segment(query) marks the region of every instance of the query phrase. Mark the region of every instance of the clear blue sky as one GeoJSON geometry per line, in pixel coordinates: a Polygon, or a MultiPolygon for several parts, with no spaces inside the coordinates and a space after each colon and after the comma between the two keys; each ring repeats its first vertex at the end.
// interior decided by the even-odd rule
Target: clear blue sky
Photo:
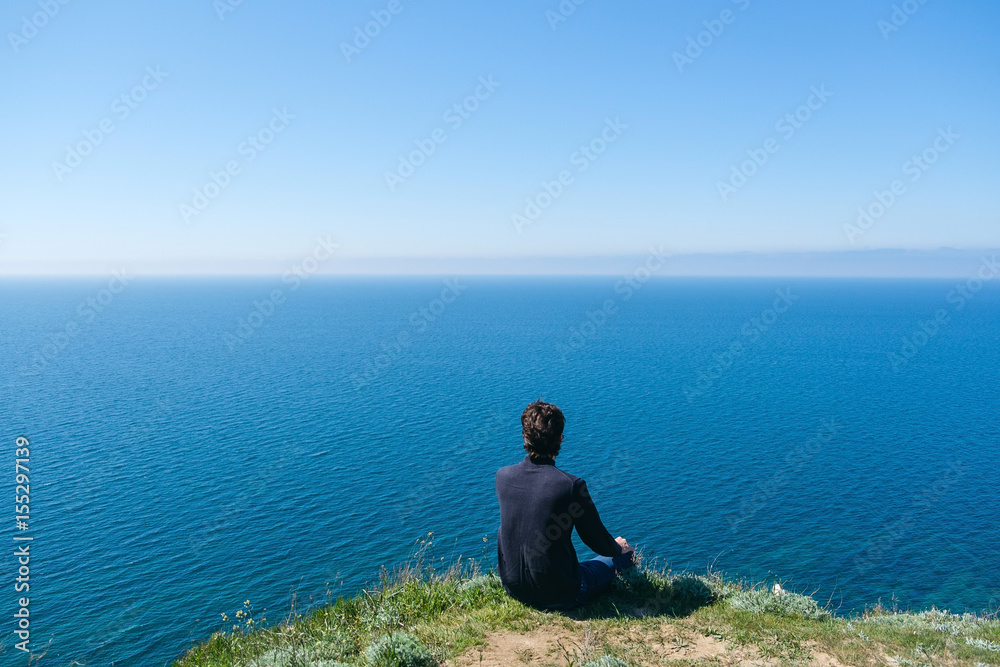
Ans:
{"type": "Polygon", "coordinates": [[[332,236],[344,257],[396,257],[636,254],[654,243],[674,252],[1000,247],[1000,199],[997,195],[1000,91],[1000,5],[984,0],[911,0],[893,25],[893,1],[849,0],[833,3],[752,0],[661,3],[587,0],[563,21],[552,21],[560,2],[449,3],[409,0],[341,3],[189,0],[120,3],[100,0],[9,0],[0,11],[1,53],[0,267],[59,270],[89,262],[165,267],[234,267],[244,260],[280,261],[304,255],[318,235],[332,236]],[[573,181],[519,234],[511,219],[565,169],[573,181]],[[897,179],[903,187],[888,210],[852,242],[844,228],[897,179]],[[185,217],[180,209],[232,160],[239,170],[203,211],[185,217]],[[391,190],[385,175],[438,129],[442,143],[391,190]],[[767,161],[723,199],[719,187],[752,150],[767,161]],[[114,127],[75,168],[66,171],[67,147],[87,143],[109,120],[114,127]],[[343,48],[374,17],[392,20],[347,58],[343,48]],[[952,135],[925,171],[906,164],[950,128],[952,135]],[[814,107],[793,134],[775,123],[811,100],[814,107]],[[592,160],[576,152],[602,134],[616,139],[592,160]],[[250,161],[249,134],[269,139],[269,122],[281,130],[250,161]],[[444,113],[478,91],[467,118],[444,113]],[[678,58],[699,35],[705,47],[678,67],[678,58]],[[605,131],[607,118],[628,127],[605,131]],[[809,97],[824,85],[830,98],[809,97]],[[295,117],[274,119],[274,109],[295,117]],[[480,77],[499,85],[481,88],[480,77]]]}

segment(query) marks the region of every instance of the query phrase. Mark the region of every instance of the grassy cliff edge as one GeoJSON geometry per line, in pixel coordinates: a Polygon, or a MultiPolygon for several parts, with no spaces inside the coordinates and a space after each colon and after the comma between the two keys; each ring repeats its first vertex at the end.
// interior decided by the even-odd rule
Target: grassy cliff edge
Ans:
{"type": "Polygon", "coordinates": [[[433,667],[437,665],[566,665],[570,667],[633,667],[651,665],[928,665],[1000,665],[1000,621],[995,614],[951,614],[945,611],[902,612],[877,606],[853,617],[836,617],[810,597],[767,585],[727,580],[717,575],[676,574],[641,562],[615,582],[612,590],[586,607],[566,613],[536,611],[506,596],[493,572],[483,573],[475,562],[460,562],[440,572],[417,561],[392,573],[384,572],[379,584],[303,614],[290,614],[283,622],[262,627],[249,603],[235,614],[222,617],[227,629],[189,649],[173,667],[216,667],[236,665],[252,667],[433,667]]]}

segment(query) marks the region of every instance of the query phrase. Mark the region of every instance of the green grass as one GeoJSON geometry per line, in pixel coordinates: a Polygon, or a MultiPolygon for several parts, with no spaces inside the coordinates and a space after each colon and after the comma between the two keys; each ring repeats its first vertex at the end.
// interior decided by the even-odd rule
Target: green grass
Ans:
{"type": "Polygon", "coordinates": [[[617,581],[611,591],[586,607],[565,613],[536,611],[506,596],[493,572],[483,572],[475,562],[460,562],[441,572],[424,566],[419,558],[403,569],[383,573],[379,583],[350,598],[340,598],[306,614],[292,614],[280,623],[261,626],[249,605],[225,623],[236,623],[192,648],[175,663],[175,667],[331,667],[342,664],[369,667],[428,667],[462,655],[480,656],[491,634],[539,631],[559,638],[560,656],[510,655],[509,664],[567,664],[576,667],[614,667],[663,664],[669,655],[670,664],[736,664],[740,659],[769,660],[776,664],[808,664],[820,652],[846,665],[1000,665],[1000,622],[992,615],[956,615],[936,610],[908,613],[877,606],[851,618],[834,617],[810,597],[713,575],[677,574],[642,563],[617,581]],[[688,658],[698,646],[711,653],[688,658]]]}

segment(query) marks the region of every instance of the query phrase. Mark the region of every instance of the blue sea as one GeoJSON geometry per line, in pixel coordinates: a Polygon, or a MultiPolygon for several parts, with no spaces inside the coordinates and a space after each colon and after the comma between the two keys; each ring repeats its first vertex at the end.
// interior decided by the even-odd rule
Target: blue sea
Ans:
{"type": "Polygon", "coordinates": [[[493,564],[499,514],[492,481],[498,467],[521,460],[520,412],[539,396],[562,407],[568,421],[558,466],[587,480],[606,526],[670,568],[772,581],[811,594],[844,615],[880,601],[904,607],[980,611],[1000,606],[998,411],[1000,400],[1000,286],[959,280],[710,279],[589,277],[312,278],[297,284],[276,279],[115,279],[0,280],[0,437],[6,504],[0,576],[4,582],[1,664],[23,664],[13,614],[18,608],[16,546],[30,543],[30,643],[36,653],[50,647],[39,665],[167,665],[193,643],[205,638],[248,600],[270,620],[309,606],[377,580],[380,568],[403,563],[432,532],[432,558],[443,564],[462,556],[493,564]],[[21,531],[15,523],[15,450],[18,436],[30,442],[30,512],[21,531]]]}

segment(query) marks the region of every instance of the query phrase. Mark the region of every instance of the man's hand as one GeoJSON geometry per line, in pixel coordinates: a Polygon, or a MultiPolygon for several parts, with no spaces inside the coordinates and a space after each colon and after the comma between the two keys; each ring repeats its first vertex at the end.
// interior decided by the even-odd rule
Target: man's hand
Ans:
{"type": "Polygon", "coordinates": [[[626,539],[620,536],[614,539],[622,548],[622,554],[631,553],[636,550],[630,545],[629,545],[626,539]]]}

